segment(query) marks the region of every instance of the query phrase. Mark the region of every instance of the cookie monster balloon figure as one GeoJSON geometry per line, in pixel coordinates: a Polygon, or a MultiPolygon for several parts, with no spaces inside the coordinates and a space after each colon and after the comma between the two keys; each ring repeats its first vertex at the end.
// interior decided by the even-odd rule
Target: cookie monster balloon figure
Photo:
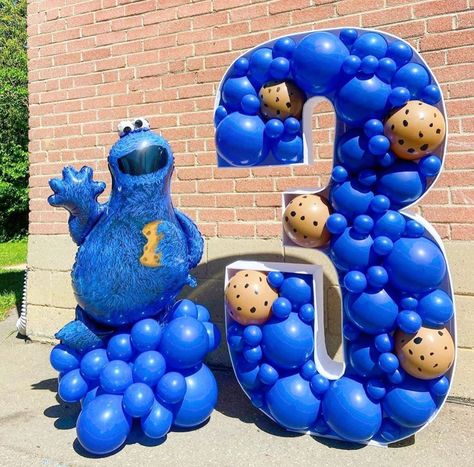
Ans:
{"type": "Polygon", "coordinates": [[[217,398],[217,387],[212,373],[202,362],[205,355],[219,344],[219,331],[210,321],[209,311],[187,299],[173,303],[185,284],[195,286],[196,282],[189,272],[200,262],[203,250],[203,240],[195,224],[185,215],[173,207],[170,195],[170,185],[174,162],[172,151],[166,140],[150,130],[149,123],[143,118],[119,124],[120,139],[111,148],[108,160],[112,180],[110,201],[100,204],[96,198],[105,190],[105,183],[94,181],[91,167],[84,167],[78,171],[71,167],[63,168],[63,179],[52,179],[49,184],[54,192],[48,200],[52,206],[63,207],[69,211],[69,228],[72,239],[79,246],[72,272],[72,284],[77,301],[76,318],[55,335],[62,342],[52,350],[51,363],[60,373],[59,395],[67,402],[82,400],[83,409],[77,423],[78,439],[87,451],[105,455],[121,446],[129,434],[131,417],[140,417],[143,431],[148,437],[157,438],[165,436],[172,424],[189,427],[203,422],[211,414],[217,398]]]}

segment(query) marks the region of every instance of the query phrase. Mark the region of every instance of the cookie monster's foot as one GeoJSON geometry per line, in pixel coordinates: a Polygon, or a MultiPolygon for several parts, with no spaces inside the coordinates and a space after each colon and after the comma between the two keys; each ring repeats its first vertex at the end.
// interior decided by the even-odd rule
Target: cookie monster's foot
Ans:
{"type": "Polygon", "coordinates": [[[209,417],[217,401],[217,385],[213,374],[203,362],[205,355],[219,346],[220,334],[216,326],[212,323],[207,309],[188,300],[181,300],[175,304],[166,322],[161,323],[153,319],[145,319],[138,322],[129,329],[115,332],[112,336],[105,338],[101,348],[90,350],[82,354],[62,343],[51,351],[51,364],[60,373],[58,394],[66,402],[82,401],[82,410],[77,421],[77,439],[87,451],[100,455],[111,453],[123,445],[130,431],[132,418],[140,419],[142,429],[145,435],[152,438],[163,438],[173,425],[188,428],[198,426],[209,417]]]}

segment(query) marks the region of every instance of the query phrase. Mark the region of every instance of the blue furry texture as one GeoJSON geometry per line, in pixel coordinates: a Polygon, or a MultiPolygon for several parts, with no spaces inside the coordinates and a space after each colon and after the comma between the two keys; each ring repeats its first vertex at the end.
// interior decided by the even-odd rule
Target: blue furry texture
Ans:
{"type": "Polygon", "coordinates": [[[139,129],[121,137],[111,149],[108,160],[112,178],[112,192],[109,202],[101,205],[95,200],[106,186],[101,182],[92,181],[92,169],[85,167],[78,172],[71,168],[64,168],[62,180],[52,180],[50,184],[55,194],[48,199],[52,205],[65,207],[71,214],[69,224],[71,236],[79,246],[72,272],[73,287],[78,303],[89,317],[98,323],[114,327],[136,322],[140,319],[165,312],[167,305],[173,301],[185,284],[194,284],[188,271],[199,263],[203,249],[203,240],[195,224],[186,216],[173,208],[170,195],[170,182],[174,164],[174,160],[170,146],[164,138],[148,130],[139,129]],[[143,145],[153,145],[165,148],[168,156],[165,165],[158,171],[144,175],[129,175],[120,171],[118,160],[143,145]],[[161,237],[155,252],[161,255],[159,267],[146,267],[139,262],[147,240],[142,231],[145,225],[159,220],[157,229],[161,237]]]}

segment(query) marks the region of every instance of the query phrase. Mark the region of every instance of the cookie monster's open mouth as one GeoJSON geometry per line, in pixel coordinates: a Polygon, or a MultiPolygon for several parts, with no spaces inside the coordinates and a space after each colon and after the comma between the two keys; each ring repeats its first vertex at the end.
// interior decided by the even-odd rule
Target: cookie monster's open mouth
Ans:
{"type": "Polygon", "coordinates": [[[118,165],[121,172],[125,174],[136,176],[144,175],[156,172],[165,166],[168,161],[168,154],[166,148],[156,145],[145,145],[145,146],[138,148],[122,157],[118,159],[118,165]]]}

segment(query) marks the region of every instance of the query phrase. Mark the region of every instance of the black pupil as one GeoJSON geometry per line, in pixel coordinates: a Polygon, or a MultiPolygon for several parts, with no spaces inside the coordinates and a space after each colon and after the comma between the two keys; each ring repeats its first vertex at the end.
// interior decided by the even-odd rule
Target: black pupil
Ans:
{"type": "Polygon", "coordinates": [[[143,125],[143,124],[142,120],[137,120],[135,121],[135,125],[137,128],[141,128],[143,125]]]}
{"type": "Polygon", "coordinates": [[[130,126],[126,126],[123,131],[126,135],[127,134],[130,133],[132,129],[131,128],[130,126]]]}

